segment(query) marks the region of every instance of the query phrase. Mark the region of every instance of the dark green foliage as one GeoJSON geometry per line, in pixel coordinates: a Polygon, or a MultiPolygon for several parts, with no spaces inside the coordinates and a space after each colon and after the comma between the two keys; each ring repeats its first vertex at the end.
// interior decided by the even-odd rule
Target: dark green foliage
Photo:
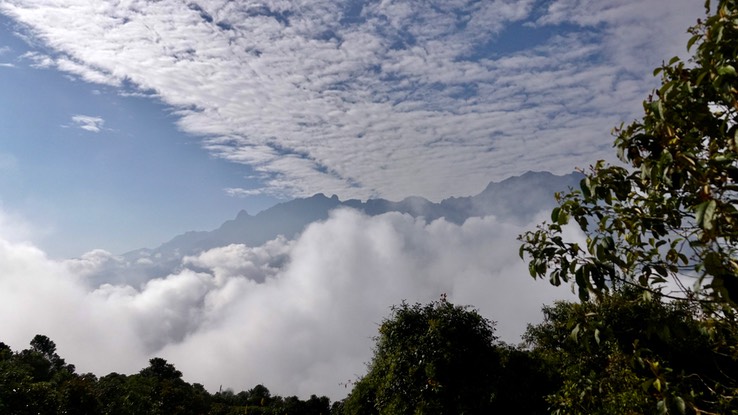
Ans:
{"type": "Polygon", "coordinates": [[[485,413],[490,410],[500,365],[499,358],[495,342],[493,323],[466,307],[457,307],[444,299],[426,305],[405,303],[393,309],[392,316],[381,325],[373,360],[369,367],[369,373],[357,383],[344,404],[344,413],[357,414],[472,414],[485,413]]]}
{"type": "Polygon", "coordinates": [[[495,396],[493,400],[491,413],[496,413],[500,414],[509,413],[510,408],[515,408],[515,413],[530,415],[539,415],[548,414],[549,405],[546,400],[547,396],[555,392],[561,382],[560,372],[562,368],[552,364],[538,353],[517,347],[501,344],[498,349],[501,357],[501,364],[495,396]]]}
{"type": "Polygon", "coordinates": [[[56,352],[56,344],[45,336],[37,335],[33,340],[29,349],[14,353],[5,343],[0,343],[0,415],[50,415],[65,414],[84,415],[103,414],[108,415],[173,414],[189,415],[220,414],[316,415],[327,415],[331,412],[329,398],[313,396],[303,401],[296,397],[283,398],[279,396],[273,396],[265,386],[258,385],[248,391],[236,394],[226,391],[211,395],[199,384],[189,384],[182,379],[182,373],[164,359],[158,358],[151,359],[149,366],[130,376],[112,373],[98,379],[92,374],[74,374],[74,366],[67,364],[56,352]]]}
{"type": "Polygon", "coordinates": [[[557,368],[561,377],[560,389],[548,397],[552,408],[566,414],[602,414],[655,413],[660,405],[674,413],[705,411],[709,413],[730,413],[738,410],[738,405],[728,392],[737,385],[738,361],[729,353],[731,347],[738,343],[738,331],[706,331],[699,310],[683,302],[664,302],[658,297],[644,302],[634,289],[615,293],[596,301],[579,304],[563,302],[544,308],[545,322],[536,326],[529,326],[525,338],[533,353],[541,358],[547,367],[557,368]]]}
{"type": "MultiPolygon", "coordinates": [[[[738,398],[738,337],[738,46],[738,0],[719,0],[713,13],[688,30],[693,35],[686,48],[694,53],[689,63],[675,57],[653,72],[661,75],[662,85],[643,102],[644,118],[616,131],[615,149],[624,165],[609,165],[602,161],[595,162],[577,190],[556,197],[560,205],[552,211],[551,222],[521,236],[521,257],[528,258],[531,277],[548,279],[553,284],[572,283],[584,304],[550,307],[545,312],[559,332],[535,334],[541,350],[553,351],[562,344],[540,342],[544,339],[577,339],[579,350],[572,356],[563,390],[554,403],[565,412],[592,413],[569,405],[599,406],[602,413],[624,413],[656,410],[660,413],[707,410],[714,414],[735,412],[738,398]],[[570,222],[587,236],[585,244],[567,240],[563,230],[570,222]],[[668,297],[674,304],[663,304],[660,297],[668,297]]],[[[576,351],[571,345],[559,350],[576,351]]],[[[705,7],[710,14],[710,0],[705,7]]]]}
{"type": "Polygon", "coordinates": [[[521,256],[527,255],[530,260],[530,273],[535,278],[549,278],[554,286],[571,280],[576,286],[582,301],[623,285],[630,285],[653,292],[670,280],[682,291],[680,298],[701,303],[705,310],[721,316],[725,313],[734,313],[738,305],[738,158],[738,27],[738,3],[734,0],[720,0],[715,13],[688,30],[693,36],[688,46],[695,52],[689,64],[674,58],[654,72],[662,76],[662,86],[644,101],[644,118],[626,127],[617,128],[615,146],[619,157],[626,167],[597,162],[582,181],[579,189],[556,197],[561,205],[552,211],[552,223],[522,235],[521,256]],[[589,237],[585,246],[565,240],[561,227],[572,221],[589,237]]]}

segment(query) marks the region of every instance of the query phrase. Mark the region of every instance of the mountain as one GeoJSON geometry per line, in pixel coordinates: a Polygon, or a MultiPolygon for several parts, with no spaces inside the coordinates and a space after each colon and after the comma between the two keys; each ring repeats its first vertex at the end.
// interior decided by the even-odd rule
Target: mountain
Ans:
{"type": "Polygon", "coordinates": [[[217,229],[210,231],[191,231],[178,236],[154,249],[145,248],[125,253],[112,269],[106,269],[105,282],[144,282],[150,279],[167,275],[179,267],[184,256],[194,255],[213,248],[236,244],[259,246],[281,235],[291,239],[298,234],[310,223],[327,219],[331,210],[343,207],[359,210],[370,216],[391,212],[398,212],[424,218],[428,222],[441,218],[459,224],[472,217],[496,216],[505,220],[521,224],[529,223],[538,212],[552,208],[555,203],[552,193],[578,187],[582,176],[579,172],[561,176],[545,172],[528,172],[520,176],[511,177],[500,182],[492,182],[478,195],[466,197],[452,197],[435,203],[421,197],[409,197],[397,202],[380,199],[362,201],[354,199],[342,201],[336,196],[328,197],[322,194],[281,203],[252,216],[244,210],[240,211],[234,219],[226,221],[217,229]]]}

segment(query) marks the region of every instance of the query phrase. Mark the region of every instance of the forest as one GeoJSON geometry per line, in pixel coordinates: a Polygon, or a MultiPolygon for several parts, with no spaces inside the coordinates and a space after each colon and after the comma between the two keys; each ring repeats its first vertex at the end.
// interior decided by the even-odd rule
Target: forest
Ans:
{"type": "Polygon", "coordinates": [[[565,414],[690,413],[718,414],[738,412],[735,393],[738,388],[737,325],[717,322],[706,328],[703,311],[685,302],[666,301],[657,294],[646,301],[637,289],[627,288],[588,302],[560,302],[543,308],[544,322],[528,327],[522,344],[514,346],[499,341],[494,333],[495,323],[481,316],[473,307],[452,305],[445,297],[427,304],[402,304],[395,306],[380,327],[368,373],[353,383],[347,399],[331,403],[327,397],[311,396],[308,400],[272,395],[264,384],[237,393],[226,389],[211,394],[200,384],[183,381],[182,373],[164,359],[154,358],[138,374],[128,375],[113,373],[100,377],[75,372],[75,367],[57,354],[55,342],[43,335],[34,336],[28,349],[15,352],[0,342],[0,414],[25,414],[275,414],[485,414],[490,413],[565,414]]]}

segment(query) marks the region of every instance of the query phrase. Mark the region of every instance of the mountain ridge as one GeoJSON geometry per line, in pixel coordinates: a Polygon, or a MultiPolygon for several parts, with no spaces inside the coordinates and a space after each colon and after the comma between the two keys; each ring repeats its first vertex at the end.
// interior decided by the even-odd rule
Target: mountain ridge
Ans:
{"type": "Polygon", "coordinates": [[[555,175],[549,172],[533,172],[529,171],[519,176],[513,176],[498,182],[490,182],[481,193],[472,196],[450,197],[435,203],[422,197],[411,196],[397,202],[384,199],[370,199],[363,201],[356,199],[340,200],[335,194],[329,197],[322,193],[281,203],[253,215],[243,210],[239,211],[233,219],[226,220],[218,228],[208,231],[190,231],[176,236],[155,248],[143,248],[122,254],[107,272],[104,282],[142,283],[151,279],[165,276],[182,267],[182,259],[187,256],[194,256],[211,249],[236,244],[242,244],[253,247],[260,246],[281,235],[289,239],[294,238],[313,222],[327,220],[331,211],[342,207],[354,209],[371,216],[392,212],[407,214],[431,222],[440,218],[459,224],[472,217],[496,216],[504,220],[523,225],[529,223],[540,211],[552,208],[555,204],[554,192],[578,187],[583,174],[575,172],[565,175],[555,175]]]}
{"type": "MultiPolygon", "coordinates": [[[[470,217],[494,215],[510,217],[518,221],[527,219],[546,205],[554,205],[553,193],[577,185],[582,176],[576,172],[561,176],[546,172],[535,172],[529,171],[519,176],[513,176],[498,182],[490,182],[481,193],[473,196],[450,197],[436,203],[420,196],[409,196],[398,202],[382,199],[369,199],[365,202],[357,199],[340,200],[335,194],[329,197],[321,192],[307,198],[300,198],[278,204],[254,215],[243,210],[239,211],[234,219],[226,220],[219,228],[209,231],[189,231],[179,235],[153,249],[142,249],[151,252],[172,250],[176,247],[180,250],[180,254],[191,255],[203,250],[234,243],[241,243],[251,246],[260,245],[281,234],[291,238],[311,222],[327,219],[330,211],[339,207],[353,208],[371,216],[392,212],[405,213],[431,221],[441,218],[459,224],[470,217]],[[520,193],[522,188],[532,198],[511,198],[511,194],[520,193]]],[[[142,250],[126,252],[124,258],[142,250]]]]}

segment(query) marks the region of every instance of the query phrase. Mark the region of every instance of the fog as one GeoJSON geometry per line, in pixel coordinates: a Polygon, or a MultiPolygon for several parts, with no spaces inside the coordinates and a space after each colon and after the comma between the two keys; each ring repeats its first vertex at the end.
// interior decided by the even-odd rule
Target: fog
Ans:
{"type": "Polygon", "coordinates": [[[180,266],[164,278],[153,279],[139,286],[102,283],[94,276],[109,263],[122,260],[106,251],[95,250],[75,260],[53,261],[32,244],[11,239],[0,241],[0,339],[16,350],[24,349],[35,334],[45,334],[57,343],[59,354],[81,371],[103,375],[110,372],[135,373],[147,366],[149,357],[162,356],[184,373],[185,380],[204,384],[211,392],[223,387],[244,391],[262,382],[275,394],[308,397],[311,393],[341,400],[350,389],[345,385],[365,373],[378,325],[389,315],[391,305],[403,302],[429,302],[445,293],[453,304],[475,306],[484,316],[497,322],[497,335],[505,342],[518,343],[527,323],[541,321],[540,306],[560,298],[574,298],[568,287],[552,287],[545,281],[533,281],[519,256],[517,236],[545,218],[543,211],[532,223],[521,227],[493,217],[471,218],[459,226],[441,219],[430,223],[395,212],[371,217],[349,209],[333,211],[328,220],[311,224],[294,240],[279,237],[259,247],[233,245],[217,248],[183,259],[180,266]]]}

